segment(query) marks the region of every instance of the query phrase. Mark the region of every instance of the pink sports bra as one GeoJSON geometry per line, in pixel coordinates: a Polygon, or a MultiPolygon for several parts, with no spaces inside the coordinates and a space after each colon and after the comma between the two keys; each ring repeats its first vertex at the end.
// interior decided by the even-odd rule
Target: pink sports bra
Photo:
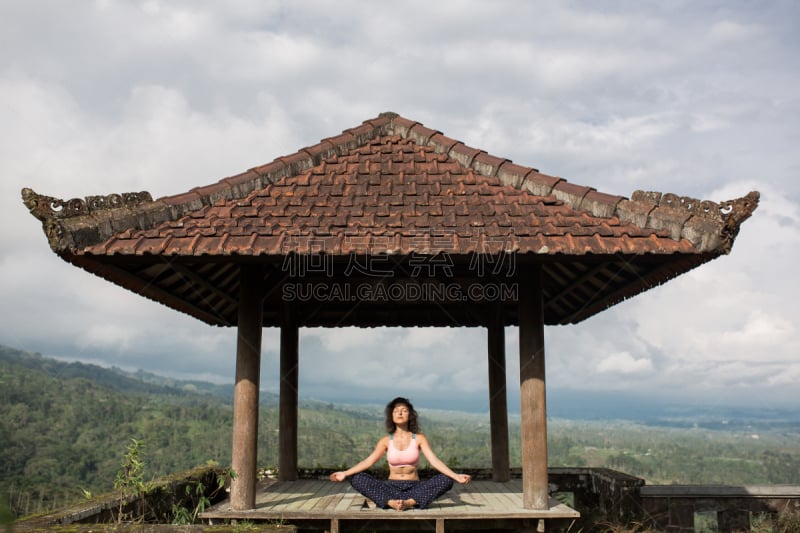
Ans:
{"type": "Polygon", "coordinates": [[[389,434],[389,443],[386,455],[387,461],[391,467],[412,466],[417,466],[419,462],[420,454],[415,432],[407,448],[403,450],[399,450],[394,446],[393,435],[389,434]]]}

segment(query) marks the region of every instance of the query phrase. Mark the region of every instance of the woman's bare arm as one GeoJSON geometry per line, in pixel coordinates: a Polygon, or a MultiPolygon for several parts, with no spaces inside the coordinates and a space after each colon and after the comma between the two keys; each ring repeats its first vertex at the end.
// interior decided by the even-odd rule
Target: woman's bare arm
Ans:
{"type": "Polygon", "coordinates": [[[426,437],[421,434],[417,434],[418,444],[428,462],[434,469],[460,483],[465,484],[471,482],[471,476],[467,474],[458,474],[452,471],[443,461],[439,459],[433,451],[426,437]]]}
{"type": "Polygon", "coordinates": [[[360,462],[347,470],[335,472],[330,475],[330,481],[342,482],[348,477],[366,470],[372,466],[381,458],[388,448],[388,437],[385,436],[379,440],[375,448],[371,454],[360,462]]]}

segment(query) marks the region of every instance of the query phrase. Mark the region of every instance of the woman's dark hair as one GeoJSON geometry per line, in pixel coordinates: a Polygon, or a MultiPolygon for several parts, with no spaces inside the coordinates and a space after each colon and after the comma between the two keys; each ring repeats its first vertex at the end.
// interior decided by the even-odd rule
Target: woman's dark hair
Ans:
{"type": "Polygon", "coordinates": [[[417,413],[410,401],[406,398],[398,397],[388,403],[385,409],[385,420],[386,428],[388,433],[393,433],[397,430],[396,425],[393,420],[393,411],[397,405],[403,405],[407,406],[409,411],[408,430],[416,434],[419,430],[418,418],[417,413]]]}

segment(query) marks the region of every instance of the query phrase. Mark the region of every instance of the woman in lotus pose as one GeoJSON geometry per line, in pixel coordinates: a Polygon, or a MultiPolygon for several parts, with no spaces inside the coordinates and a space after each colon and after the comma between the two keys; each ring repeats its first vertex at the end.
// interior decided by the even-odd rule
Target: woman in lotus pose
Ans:
{"type": "Polygon", "coordinates": [[[381,508],[392,508],[399,511],[416,507],[422,509],[451,488],[454,481],[464,484],[471,482],[471,475],[455,473],[434,454],[426,437],[418,432],[417,414],[409,400],[398,396],[386,406],[385,412],[388,435],[380,439],[372,453],[366,458],[348,470],[335,472],[329,476],[332,481],[341,482],[352,475],[351,482],[353,487],[381,508]],[[381,458],[385,452],[389,466],[389,477],[387,481],[382,481],[365,472],[381,458]],[[429,479],[420,481],[418,475],[418,465],[421,450],[429,464],[440,473],[429,479]]]}

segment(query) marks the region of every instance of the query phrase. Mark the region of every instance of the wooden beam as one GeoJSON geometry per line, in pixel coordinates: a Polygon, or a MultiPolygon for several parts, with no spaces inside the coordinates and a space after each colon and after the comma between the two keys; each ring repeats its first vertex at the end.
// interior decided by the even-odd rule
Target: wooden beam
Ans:
{"type": "Polygon", "coordinates": [[[523,508],[542,510],[549,508],[548,493],[546,405],[545,374],[544,321],[542,289],[542,266],[534,265],[519,280],[519,339],[520,361],[520,384],[523,493],[523,508]]]}
{"type": "Polygon", "coordinates": [[[231,510],[247,510],[255,508],[255,492],[257,477],[257,448],[262,327],[263,301],[263,269],[257,265],[241,265],[237,344],[236,377],[234,396],[232,454],[232,468],[236,474],[231,484],[231,510]]]}
{"type": "Polygon", "coordinates": [[[492,481],[505,482],[510,480],[509,441],[507,405],[506,372],[506,362],[503,311],[501,303],[495,303],[490,311],[487,326],[489,401],[491,436],[492,470],[492,481]]]}
{"type": "MultiPolygon", "coordinates": [[[[613,261],[602,262],[581,272],[577,268],[572,272],[570,282],[563,284],[564,289],[557,294],[551,294],[548,298],[548,307],[559,302],[564,302],[564,307],[571,309],[576,307],[576,302],[580,302],[580,308],[572,313],[573,316],[581,313],[591,302],[595,298],[600,297],[601,302],[606,299],[604,292],[609,285],[619,276],[624,269],[613,261]],[[593,296],[589,299],[582,294],[575,294],[582,289],[586,292],[585,283],[593,286],[590,290],[593,296]],[[595,282],[599,273],[608,274],[609,280],[601,283],[599,288],[595,282]],[[608,269],[614,265],[618,270],[616,274],[609,272],[608,269]],[[573,296],[571,302],[569,296],[573,296]]],[[[572,316],[562,320],[561,324],[567,324],[572,320],[572,316]]],[[[567,267],[559,266],[564,269],[567,267]]]]}
{"type": "Polygon", "coordinates": [[[632,270],[630,266],[634,260],[624,262],[616,276],[621,276],[624,270],[629,272],[632,276],[627,276],[629,281],[621,285],[615,290],[606,294],[600,302],[584,305],[580,310],[576,311],[570,316],[562,319],[561,324],[576,323],[601,311],[608,307],[634,295],[647,290],[708,261],[714,258],[708,254],[693,255],[676,257],[668,263],[648,268],[644,266],[639,270],[632,270]]]}
{"type": "Polygon", "coordinates": [[[221,289],[215,284],[202,277],[199,273],[185,265],[177,262],[172,262],[169,266],[182,276],[186,278],[190,283],[194,284],[210,293],[229,305],[236,305],[239,303],[226,292],[221,289]]]}
{"type": "Polygon", "coordinates": [[[202,309],[157,285],[152,279],[146,279],[114,264],[88,260],[82,256],[63,256],[66,260],[112,282],[134,292],[195,317],[204,322],[215,325],[231,325],[225,319],[214,312],[202,309]]]}
{"type": "Polygon", "coordinates": [[[295,481],[297,476],[298,403],[299,349],[299,329],[292,318],[290,306],[283,306],[283,323],[280,330],[280,379],[279,402],[279,444],[278,477],[279,481],[295,481]]]}

